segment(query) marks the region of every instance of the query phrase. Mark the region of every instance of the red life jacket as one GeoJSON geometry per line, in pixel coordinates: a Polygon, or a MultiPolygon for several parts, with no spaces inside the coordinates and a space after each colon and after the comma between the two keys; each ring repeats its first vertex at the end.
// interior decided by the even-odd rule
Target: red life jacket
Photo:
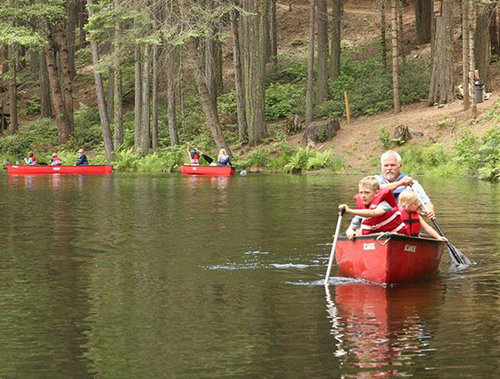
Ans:
{"type": "Polygon", "coordinates": [[[191,165],[199,165],[199,155],[196,153],[192,154],[190,154],[190,157],[191,165]]]}
{"type": "Polygon", "coordinates": [[[61,165],[61,160],[60,158],[56,156],[57,157],[53,157],[52,161],[52,165],[57,166],[61,165]]]}
{"type": "Polygon", "coordinates": [[[419,213],[417,212],[408,212],[401,208],[399,208],[400,214],[401,212],[401,217],[403,221],[406,225],[410,236],[419,236],[420,232],[420,226],[421,226],[420,222],[419,213]]]}
{"type": "Polygon", "coordinates": [[[391,190],[384,188],[380,188],[377,195],[368,206],[364,205],[359,194],[354,197],[357,203],[358,209],[368,209],[375,210],[379,204],[384,201],[388,203],[392,208],[392,209],[377,217],[370,217],[364,218],[361,225],[362,235],[381,232],[390,232],[408,235],[408,231],[401,218],[399,210],[394,196],[391,190]]]}

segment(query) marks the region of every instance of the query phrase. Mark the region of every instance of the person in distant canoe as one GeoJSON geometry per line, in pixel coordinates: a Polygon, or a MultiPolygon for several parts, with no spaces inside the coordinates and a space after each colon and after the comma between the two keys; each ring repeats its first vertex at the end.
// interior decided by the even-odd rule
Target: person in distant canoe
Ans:
{"type": "Polygon", "coordinates": [[[421,228],[422,229],[433,238],[444,241],[448,240],[444,237],[439,235],[430,225],[425,222],[419,213],[420,203],[419,195],[413,190],[408,188],[402,191],[399,196],[399,209],[401,213],[401,217],[407,228],[410,236],[419,236],[421,228]]]}
{"type": "Polygon", "coordinates": [[[383,232],[390,232],[402,234],[408,234],[406,226],[402,221],[396,200],[390,189],[385,189],[381,188],[377,179],[373,176],[369,176],[360,180],[359,185],[359,193],[354,197],[356,201],[358,209],[351,209],[345,204],[339,205],[339,210],[343,210],[348,214],[359,216],[360,223],[355,225],[351,224],[346,232],[348,239],[352,240],[355,235],[376,233],[383,232]]]}
{"type": "Polygon", "coordinates": [[[86,155],[84,149],[81,149],[78,151],[79,155],[77,159],[76,165],[89,165],[89,163],[86,155]]]}
{"type": "Polygon", "coordinates": [[[31,150],[28,154],[28,157],[24,159],[27,165],[36,165],[37,163],[36,157],[35,157],[33,152],[31,150]]]}
{"type": "Polygon", "coordinates": [[[219,150],[219,152],[217,160],[217,165],[220,166],[231,166],[230,158],[225,149],[224,150],[223,148],[219,150]]]}
{"type": "Polygon", "coordinates": [[[57,153],[53,153],[51,158],[49,162],[49,165],[52,166],[60,166],[62,163],[61,159],[58,157],[57,153]]]}
{"type": "Polygon", "coordinates": [[[198,149],[193,147],[191,150],[191,148],[189,143],[188,142],[186,149],[186,151],[189,157],[191,166],[192,165],[199,165],[199,160],[201,156],[203,153],[198,149]]]}

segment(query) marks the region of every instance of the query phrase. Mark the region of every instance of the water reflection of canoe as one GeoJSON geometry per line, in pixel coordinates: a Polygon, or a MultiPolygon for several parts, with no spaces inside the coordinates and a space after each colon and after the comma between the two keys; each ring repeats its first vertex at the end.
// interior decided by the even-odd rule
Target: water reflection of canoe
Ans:
{"type": "Polygon", "coordinates": [[[234,167],[228,166],[209,166],[187,165],[181,165],[181,171],[182,175],[195,175],[218,176],[229,176],[234,175],[235,171],[234,167]]]}
{"type": "Polygon", "coordinates": [[[444,248],[444,243],[434,239],[411,237],[398,234],[381,233],[356,237],[352,242],[343,237],[339,237],[335,255],[339,269],[348,276],[383,284],[390,284],[406,282],[423,278],[437,273],[444,248]]]}
{"type": "Polygon", "coordinates": [[[96,175],[111,174],[112,172],[113,166],[109,165],[89,165],[67,166],[62,165],[60,166],[36,165],[6,165],[7,170],[9,175],[38,175],[57,174],[90,175],[96,175]]]}

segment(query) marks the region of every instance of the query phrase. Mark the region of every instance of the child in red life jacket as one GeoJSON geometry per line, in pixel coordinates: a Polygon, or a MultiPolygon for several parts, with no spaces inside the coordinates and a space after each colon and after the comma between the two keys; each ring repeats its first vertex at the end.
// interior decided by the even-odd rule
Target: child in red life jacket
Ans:
{"type": "Polygon", "coordinates": [[[49,163],[49,165],[54,166],[60,166],[62,163],[61,159],[58,157],[56,153],[53,153],[49,163]]]}
{"type": "Polygon", "coordinates": [[[419,213],[420,201],[418,194],[411,189],[404,189],[399,196],[399,208],[403,222],[405,223],[410,236],[419,236],[421,228],[432,237],[439,240],[448,241],[445,237],[439,235],[430,225],[425,222],[419,213]]]}
{"type": "Polygon", "coordinates": [[[369,176],[360,180],[359,185],[359,192],[354,198],[356,201],[358,209],[351,209],[345,204],[338,205],[340,210],[344,209],[345,213],[360,216],[362,217],[360,225],[350,225],[346,232],[348,239],[353,239],[355,235],[376,233],[383,232],[389,232],[403,234],[408,234],[407,229],[400,216],[400,213],[395,198],[391,190],[380,188],[378,181],[374,176],[369,176]]]}

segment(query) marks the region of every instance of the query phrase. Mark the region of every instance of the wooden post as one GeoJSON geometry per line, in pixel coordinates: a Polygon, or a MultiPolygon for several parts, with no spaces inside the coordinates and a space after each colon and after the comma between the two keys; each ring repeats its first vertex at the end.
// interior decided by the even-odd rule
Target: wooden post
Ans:
{"type": "Polygon", "coordinates": [[[347,122],[350,123],[350,112],[349,101],[348,92],[344,92],[345,104],[346,112],[347,122]]]}

